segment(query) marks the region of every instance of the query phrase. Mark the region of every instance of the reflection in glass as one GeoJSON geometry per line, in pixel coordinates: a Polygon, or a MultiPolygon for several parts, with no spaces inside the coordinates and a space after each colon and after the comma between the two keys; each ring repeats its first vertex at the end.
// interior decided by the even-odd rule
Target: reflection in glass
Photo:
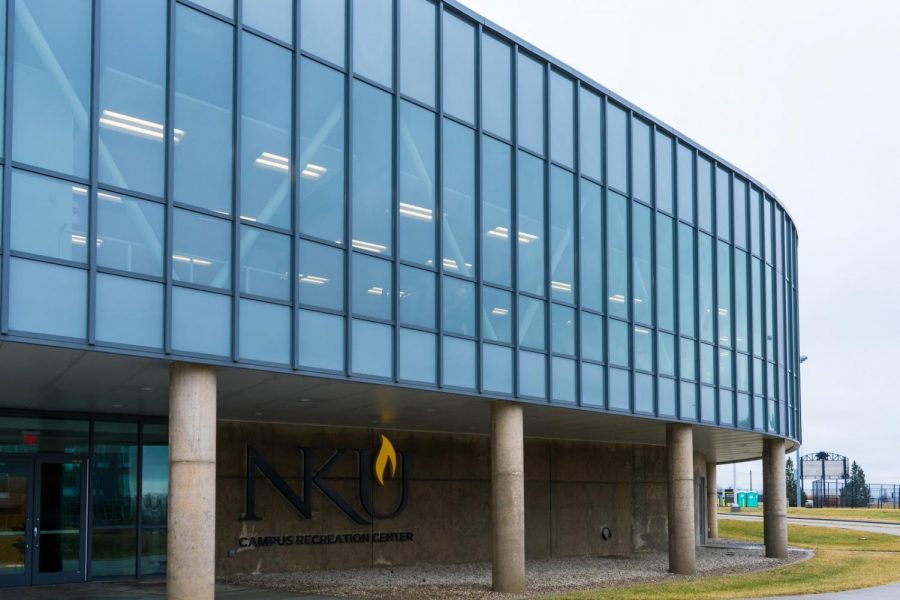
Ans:
{"type": "Polygon", "coordinates": [[[555,304],[551,304],[551,348],[554,353],[571,355],[575,355],[576,321],[576,314],[574,309],[566,306],[555,304]]]}
{"type": "Polygon", "coordinates": [[[518,296],[518,327],[519,345],[540,350],[545,350],[545,302],[525,296],[518,296]]]}
{"type": "Polygon", "coordinates": [[[628,192],[627,119],[626,111],[611,103],[607,103],[607,170],[608,184],[620,191],[628,192]]]}
{"type": "Polygon", "coordinates": [[[612,410],[630,411],[630,372],[622,369],[609,368],[609,397],[608,408],[612,410]]]}
{"type": "Polygon", "coordinates": [[[713,247],[712,237],[702,233],[698,235],[698,293],[699,315],[699,335],[702,340],[712,342],[714,341],[713,332],[713,247]]]}
{"type": "Polygon", "coordinates": [[[634,380],[635,411],[648,414],[653,414],[654,386],[654,377],[650,375],[635,372],[634,380]]]}
{"type": "Polygon", "coordinates": [[[696,384],[685,382],[681,382],[680,387],[680,418],[684,420],[696,421],[698,412],[697,397],[697,388],[696,384]]]}
{"type": "Polygon", "coordinates": [[[570,173],[553,165],[550,170],[550,247],[551,295],[553,299],[573,303],[576,299],[575,279],[574,232],[574,178],[570,173]]]}
{"type": "Polygon", "coordinates": [[[176,135],[179,130],[184,132],[183,137],[174,147],[174,192],[176,201],[201,207],[225,214],[231,214],[232,154],[232,122],[233,98],[232,63],[233,27],[178,3],[176,7],[176,33],[174,128],[176,135]]]}
{"type": "Polygon", "coordinates": [[[675,337],[669,333],[657,332],[657,367],[659,374],[675,377],[675,337]]]}
{"type": "Polygon", "coordinates": [[[610,364],[622,366],[626,368],[630,366],[630,334],[628,324],[614,319],[609,319],[608,324],[608,341],[609,345],[608,354],[610,364]]]}
{"type": "Polygon", "coordinates": [[[651,222],[651,209],[639,203],[632,203],[632,213],[633,295],[633,314],[634,322],[653,324],[652,261],[651,241],[652,237],[651,222]]]}
{"type": "Polygon", "coordinates": [[[353,0],[353,65],[357,73],[386,86],[392,86],[393,70],[392,52],[393,42],[393,0],[353,0]]]}
{"type": "Polygon", "coordinates": [[[538,295],[545,296],[544,286],[545,276],[543,235],[544,229],[544,162],[520,150],[518,164],[518,286],[519,290],[538,295]]]}
{"type": "Polygon", "coordinates": [[[400,24],[399,54],[400,62],[400,92],[429,105],[435,105],[435,26],[435,5],[428,0],[399,0],[398,5],[400,24]]]}
{"type": "Polygon", "coordinates": [[[652,200],[651,195],[651,137],[652,133],[649,125],[640,119],[632,118],[632,137],[631,141],[632,159],[632,193],[634,197],[649,204],[652,200]]]}
{"type": "Polygon", "coordinates": [[[718,167],[716,169],[716,217],[717,223],[716,230],[718,237],[727,240],[731,240],[730,230],[731,224],[730,177],[729,173],[718,167]]]}
{"type": "Polygon", "coordinates": [[[712,232],[712,197],[713,175],[712,166],[709,160],[702,156],[698,156],[697,163],[697,212],[698,226],[707,231],[712,232]]]}
{"type": "Polygon", "coordinates": [[[344,310],[344,251],[328,246],[300,239],[297,243],[298,255],[298,270],[297,281],[299,302],[304,305],[316,306],[338,310],[344,310]]]}
{"type": "Polygon", "coordinates": [[[443,111],[471,123],[475,123],[475,81],[476,75],[475,44],[476,29],[469,23],[444,10],[443,19],[442,43],[443,111]]]}
{"type": "Polygon", "coordinates": [[[398,319],[402,324],[415,325],[428,328],[435,328],[435,273],[430,271],[402,265],[398,266],[398,319]]]}
{"type": "Polygon", "coordinates": [[[452,277],[444,276],[442,286],[443,290],[442,295],[443,317],[442,324],[444,331],[465,335],[473,336],[477,335],[475,327],[475,284],[452,277]]]}
{"type": "Polygon", "coordinates": [[[72,261],[83,262],[87,260],[88,188],[51,178],[15,170],[12,175],[11,202],[11,248],[18,251],[72,261]]]}
{"type": "Polygon", "coordinates": [[[628,260],[628,200],[615,192],[609,192],[607,199],[607,308],[608,314],[628,319],[629,310],[628,273],[629,269],[628,260]]]}
{"type": "MultiPolygon", "coordinates": [[[[299,4],[301,24],[300,29],[300,43],[303,50],[325,59],[339,66],[344,66],[345,36],[345,2],[330,0],[300,0],[299,4]]],[[[301,101],[301,112],[303,106],[301,101]]]]}
{"type": "Polygon", "coordinates": [[[714,423],[716,420],[716,409],[715,388],[704,386],[700,386],[700,398],[701,420],[705,422],[714,423]]]}
{"type": "Polygon", "coordinates": [[[589,176],[598,181],[602,181],[603,158],[602,116],[603,106],[601,97],[584,87],[580,87],[579,148],[579,163],[582,174],[589,176]]]}
{"type": "MultiPolygon", "coordinates": [[[[115,186],[163,197],[166,45],[166,5],[155,0],[136,0],[129,2],[102,0],[100,7],[99,104],[99,119],[98,176],[100,181],[115,186]]],[[[183,131],[174,135],[174,141],[180,141],[183,131]]]]}
{"type": "Polygon", "coordinates": [[[506,291],[484,286],[482,304],[482,335],[484,339],[499,342],[512,343],[512,325],[514,317],[512,310],[512,294],[506,291]]]}
{"type": "Polygon", "coordinates": [[[634,326],[633,330],[634,332],[634,368],[645,371],[652,372],[653,368],[653,334],[652,330],[639,326],[634,326]]]}
{"type": "Polygon", "coordinates": [[[696,342],[686,338],[680,338],[680,349],[679,353],[680,369],[680,378],[690,380],[696,380],[697,376],[696,365],[696,342]]]}
{"type": "Polygon", "coordinates": [[[549,92],[550,98],[550,156],[553,160],[570,167],[574,166],[574,95],[573,82],[555,71],[551,71],[549,92]]]}
{"type": "Polygon", "coordinates": [[[716,365],[714,356],[715,348],[709,344],[701,343],[699,347],[700,349],[700,380],[702,383],[715,384],[715,371],[716,365]]]}
{"type": "MultiPolygon", "coordinates": [[[[244,25],[248,26],[279,39],[289,44],[293,41],[293,19],[292,0],[242,0],[242,17],[244,25]]],[[[333,4],[343,6],[343,2],[335,2],[333,4]]],[[[306,0],[301,3],[306,5],[306,0]]]]}
{"type": "Polygon", "coordinates": [[[29,478],[30,464],[26,461],[0,460],[0,470],[3,474],[0,492],[3,496],[4,511],[0,523],[0,556],[4,557],[0,565],[0,577],[22,575],[26,574],[26,554],[25,541],[27,533],[26,517],[29,505],[29,478]]]}
{"type": "Polygon", "coordinates": [[[590,313],[583,312],[580,319],[581,325],[581,354],[583,359],[599,361],[605,360],[604,325],[604,317],[590,313]]]}
{"type": "Polygon", "coordinates": [[[290,308],[286,306],[257,301],[244,298],[240,300],[239,312],[240,334],[239,338],[240,346],[239,351],[241,358],[284,365],[290,362],[290,353],[291,339],[290,308]]]}
{"type": "Polygon", "coordinates": [[[657,132],[655,136],[655,207],[673,215],[673,139],[662,132],[657,132]]]}
{"type": "Polygon", "coordinates": [[[482,211],[481,215],[482,229],[482,252],[483,260],[482,279],[505,286],[511,286],[511,181],[512,171],[511,152],[509,146],[484,135],[482,150],[482,211]]]}
{"type": "Polygon", "coordinates": [[[221,219],[177,208],[174,213],[174,226],[172,264],[174,280],[225,289],[231,289],[231,223],[221,219]]]}
{"type": "MultiPolygon", "coordinates": [[[[353,128],[352,227],[352,247],[371,252],[390,254],[392,243],[391,223],[392,187],[392,101],[390,95],[374,87],[355,80],[353,92],[353,128]]],[[[374,5],[382,2],[365,2],[355,0],[356,5],[374,5]]],[[[424,207],[419,213],[425,218],[428,207],[424,207]]]]}
{"type": "Polygon", "coordinates": [[[292,108],[291,82],[292,57],[290,51],[247,32],[242,34],[241,113],[241,163],[240,218],[247,221],[258,222],[287,229],[291,226],[290,202],[291,142],[292,108]]]}
{"type": "Polygon", "coordinates": [[[482,73],[490,73],[491,77],[482,77],[482,88],[481,92],[482,108],[482,127],[506,139],[511,139],[511,100],[512,96],[511,69],[512,52],[508,45],[484,32],[482,36],[482,73]]]}
{"type": "Polygon", "coordinates": [[[519,53],[517,67],[517,106],[518,124],[517,129],[519,145],[526,147],[543,156],[544,152],[544,65],[524,54],[519,53]]]}
{"type": "Polygon", "coordinates": [[[442,209],[443,213],[442,226],[442,261],[444,271],[475,277],[475,137],[471,129],[445,119],[443,123],[443,182],[442,209]]]}
{"type": "Polygon", "coordinates": [[[62,3],[43,0],[16,0],[14,37],[12,106],[13,136],[12,160],[75,176],[88,178],[91,80],[91,2],[87,0],[70,0],[62,3]]]}
{"type": "MultiPolygon", "coordinates": [[[[302,233],[337,243],[343,243],[345,199],[344,178],[344,75],[309,59],[301,58],[300,116],[299,120],[300,156],[298,162],[302,168],[297,179],[299,208],[298,229],[302,233]]],[[[302,7],[309,3],[305,0],[302,7]]]]}
{"type": "Polygon", "coordinates": [[[242,293],[284,300],[288,300],[290,296],[290,240],[288,236],[244,225],[241,229],[240,248],[241,259],[240,268],[240,289],[242,293]]]}
{"type": "Polygon", "coordinates": [[[582,178],[581,183],[580,206],[580,251],[579,255],[580,265],[579,283],[581,295],[580,299],[582,307],[602,312],[605,308],[605,300],[603,294],[604,259],[603,236],[603,218],[602,193],[600,186],[582,178]]]}
{"type": "Polygon", "coordinates": [[[679,332],[686,335],[695,335],[694,273],[694,229],[682,223],[678,223],[678,266],[679,332]]]}
{"type": "Polygon", "coordinates": [[[658,405],[658,416],[665,416],[676,417],[676,384],[674,380],[662,377],[659,377],[657,381],[658,405]]]}
{"type": "Polygon", "coordinates": [[[164,205],[148,201],[101,191],[97,193],[97,266],[159,277],[163,276],[164,232],[164,205]]]}
{"type": "Polygon", "coordinates": [[[673,219],[657,213],[656,218],[656,285],[657,307],[657,324],[659,328],[674,331],[675,327],[675,280],[674,267],[675,257],[673,219]]]}
{"type": "Polygon", "coordinates": [[[678,142],[676,150],[676,165],[678,214],[678,218],[689,223],[694,223],[694,203],[693,196],[694,182],[693,151],[689,148],[678,142]]]}
{"type": "Polygon", "coordinates": [[[731,246],[719,240],[717,244],[717,274],[718,328],[719,344],[728,347],[732,347],[731,326],[732,311],[731,300],[731,246]]]}
{"type": "Polygon", "coordinates": [[[352,257],[352,311],[356,314],[387,320],[392,319],[391,278],[391,262],[361,254],[354,253],[352,257]]]}

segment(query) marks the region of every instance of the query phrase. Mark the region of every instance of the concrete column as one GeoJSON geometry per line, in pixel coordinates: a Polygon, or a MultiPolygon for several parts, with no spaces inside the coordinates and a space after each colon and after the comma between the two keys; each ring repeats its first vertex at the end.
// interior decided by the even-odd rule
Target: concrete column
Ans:
{"type": "Polygon", "coordinates": [[[523,412],[521,404],[509,402],[493,402],[492,407],[491,451],[492,471],[492,586],[494,591],[508,593],[520,593],[524,591],[525,581],[524,464],[523,412]]]}
{"type": "Polygon", "coordinates": [[[707,462],[707,474],[706,478],[707,494],[707,500],[706,504],[707,514],[707,539],[718,539],[717,506],[717,464],[713,462],[707,462]]]}
{"type": "Polygon", "coordinates": [[[780,438],[764,438],[763,443],[763,471],[764,501],[763,505],[764,521],[764,533],[766,556],[770,558],[787,558],[787,510],[785,468],[785,441],[780,438]]]}
{"type": "Polygon", "coordinates": [[[696,573],[696,550],[692,428],[689,424],[672,423],[667,425],[668,485],[668,525],[669,571],[678,574],[691,575],[696,573]]]}
{"type": "Polygon", "coordinates": [[[216,417],[216,371],[212,367],[186,363],[173,363],[170,368],[169,431],[168,557],[167,562],[167,599],[172,600],[214,600],[215,556],[216,417]]]}

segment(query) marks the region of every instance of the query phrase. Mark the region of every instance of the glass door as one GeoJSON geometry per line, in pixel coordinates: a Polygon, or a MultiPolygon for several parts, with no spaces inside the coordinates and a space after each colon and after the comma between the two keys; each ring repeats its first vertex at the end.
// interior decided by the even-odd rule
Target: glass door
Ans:
{"type": "Polygon", "coordinates": [[[29,584],[31,515],[29,503],[31,481],[32,463],[30,459],[0,459],[0,586],[25,585],[29,584]]]}
{"type": "Polygon", "coordinates": [[[40,584],[85,581],[85,532],[84,527],[86,512],[85,494],[87,470],[85,460],[67,458],[38,458],[35,462],[35,479],[33,536],[32,553],[32,584],[40,584]]]}

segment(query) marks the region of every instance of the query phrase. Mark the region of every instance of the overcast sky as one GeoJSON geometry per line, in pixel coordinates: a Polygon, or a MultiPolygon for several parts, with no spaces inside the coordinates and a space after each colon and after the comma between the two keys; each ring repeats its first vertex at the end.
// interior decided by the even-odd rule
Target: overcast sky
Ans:
{"type": "MultiPolygon", "coordinates": [[[[802,370],[803,454],[823,450],[844,454],[862,465],[870,483],[900,483],[900,403],[898,399],[900,321],[900,3],[891,0],[846,2],[819,0],[794,1],[602,0],[463,0],[467,6],[609,88],[757,178],[776,194],[792,215],[799,231],[801,353],[810,356],[802,370]]],[[[759,462],[738,466],[738,487],[746,487],[751,467],[755,487],[762,486],[759,462]]],[[[719,484],[731,484],[732,467],[720,467],[719,484]]]]}

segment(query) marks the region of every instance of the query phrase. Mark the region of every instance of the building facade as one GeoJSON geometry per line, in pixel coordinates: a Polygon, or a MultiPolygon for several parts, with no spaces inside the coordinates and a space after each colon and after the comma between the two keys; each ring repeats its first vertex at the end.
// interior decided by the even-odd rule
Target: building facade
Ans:
{"type": "Polygon", "coordinates": [[[673,549],[672,532],[702,541],[715,527],[704,508],[718,463],[766,457],[773,470],[800,438],[797,233],[787,210],[763,184],[608,90],[454,1],[406,0],[8,0],[3,3],[2,211],[0,253],[0,586],[159,575],[180,556],[195,501],[214,511],[193,553],[219,573],[493,558],[497,589],[507,589],[497,555],[538,557],[673,549]],[[211,495],[180,502],[175,464],[212,464],[211,495]],[[690,477],[689,498],[672,487],[690,477]]]}

